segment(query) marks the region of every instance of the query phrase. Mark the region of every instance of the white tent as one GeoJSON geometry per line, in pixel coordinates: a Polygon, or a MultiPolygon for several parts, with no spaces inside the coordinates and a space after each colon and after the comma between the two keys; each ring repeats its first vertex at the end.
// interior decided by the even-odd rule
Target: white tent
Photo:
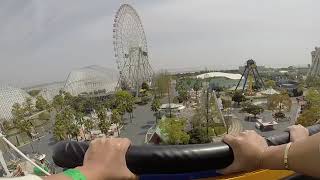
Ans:
{"type": "Polygon", "coordinates": [[[224,77],[230,79],[237,80],[241,79],[241,74],[228,73],[220,72],[211,72],[207,73],[201,74],[197,76],[198,79],[202,79],[214,77],[224,77]]]}
{"type": "Polygon", "coordinates": [[[263,91],[261,91],[261,94],[271,95],[276,94],[280,94],[280,93],[272,88],[269,88],[263,91]]]}

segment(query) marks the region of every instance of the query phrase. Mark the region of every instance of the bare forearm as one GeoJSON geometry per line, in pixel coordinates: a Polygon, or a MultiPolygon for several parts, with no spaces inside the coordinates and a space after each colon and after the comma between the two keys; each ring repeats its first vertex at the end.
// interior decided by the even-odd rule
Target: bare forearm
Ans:
{"type": "MultiPolygon", "coordinates": [[[[80,170],[83,175],[85,175],[85,177],[89,180],[97,180],[104,179],[99,176],[100,174],[96,172],[94,168],[88,168],[86,167],[83,166],[75,168],[79,170],[80,170]]],[[[72,180],[72,178],[67,176],[62,173],[57,174],[53,175],[52,175],[45,178],[45,180],[72,180]]]]}
{"type": "MultiPolygon", "coordinates": [[[[319,150],[320,138],[320,133],[309,137],[303,140],[292,143],[288,156],[288,160],[289,168],[294,171],[297,172],[313,176],[320,177],[320,172],[318,168],[320,161],[320,154],[319,150]]],[[[267,149],[263,155],[261,163],[261,168],[268,169],[284,169],[284,153],[286,145],[282,145],[278,146],[272,146],[267,149]]]]}
{"type": "Polygon", "coordinates": [[[286,168],[284,166],[283,160],[285,147],[287,145],[280,145],[278,146],[272,146],[268,147],[268,148],[263,154],[260,167],[264,169],[271,169],[278,170],[286,168]]]}
{"type": "Polygon", "coordinates": [[[71,178],[64,175],[62,174],[64,173],[58,173],[60,174],[55,174],[44,178],[44,180],[73,180],[71,178]]]}

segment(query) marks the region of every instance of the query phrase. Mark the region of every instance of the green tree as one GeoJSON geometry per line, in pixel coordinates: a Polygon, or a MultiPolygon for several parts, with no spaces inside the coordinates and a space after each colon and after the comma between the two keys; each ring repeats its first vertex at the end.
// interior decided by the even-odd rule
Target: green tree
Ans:
{"type": "Polygon", "coordinates": [[[186,77],[188,78],[185,78],[185,83],[186,81],[187,88],[191,88],[192,83],[193,81],[190,77],[186,77]]]}
{"type": "Polygon", "coordinates": [[[231,111],[232,102],[231,99],[229,99],[221,98],[223,107],[223,110],[227,113],[225,114],[230,115],[231,111]]]}
{"type": "MultiPolygon", "coordinates": [[[[33,137],[32,133],[34,128],[33,127],[31,121],[28,119],[23,119],[19,120],[15,120],[15,127],[22,133],[26,133],[27,135],[30,139],[32,142],[33,137]]],[[[33,153],[34,151],[32,144],[33,143],[30,143],[33,153]]]]}
{"type": "Polygon", "coordinates": [[[77,142],[78,141],[78,137],[80,133],[80,129],[79,125],[75,123],[71,123],[68,128],[68,133],[72,138],[76,138],[77,142]]]}
{"type": "Polygon", "coordinates": [[[212,128],[209,129],[209,132],[210,136],[207,136],[206,129],[206,127],[196,127],[194,128],[190,131],[188,133],[190,137],[189,142],[189,144],[200,144],[209,143],[211,142],[211,138],[210,137],[214,136],[214,133],[212,128]]]}
{"type": "Polygon", "coordinates": [[[256,116],[264,111],[264,110],[261,106],[255,105],[251,103],[250,103],[246,104],[246,105],[242,107],[241,111],[246,112],[250,114],[254,115],[255,119],[256,117],[256,116]]]}
{"type": "Polygon", "coordinates": [[[25,110],[19,103],[15,103],[14,105],[13,103],[12,110],[13,120],[18,119],[23,119],[25,115],[25,110]]]}
{"type": "Polygon", "coordinates": [[[193,89],[196,93],[196,97],[198,101],[198,92],[201,88],[201,82],[198,80],[196,80],[193,86],[193,89]]]}
{"type": "Polygon", "coordinates": [[[124,114],[126,110],[126,100],[127,102],[126,98],[128,97],[128,91],[127,91],[119,90],[121,91],[117,91],[114,98],[115,98],[115,106],[117,107],[115,107],[118,111],[119,114],[124,115],[124,114]]]}
{"type": "Polygon", "coordinates": [[[268,88],[274,88],[276,86],[276,82],[273,80],[270,79],[265,82],[265,86],[268,88]]]}
{"type": "Polygon", "coordinates": [[[127,114],[128,113],[130,121],[132,124],[133,114],[133,106],[127,106],[126,109],[127,114]]]}
{"type": "Polygon", "coordinates": [[[10,122],[6,120],[5,119],[2,123],[2,128],[3,132],[7,133],[9,130],[13,128],[13,124],[10,122]]]}
{"type": "Polygon", "coordinates": [[[307,93],[305,98],[306,98],[307,103],[308,101],[308,106],[311,107],[320,107],[320,94],[318,90],[314,88],[310,88],[307,93]]]}
{"type": "Polygon", "coordinates": [[[319,122],[320,116],[319,109],[315,108],[309,108],[311,109],[304,110],[302,114],[298,117],[297,122],[297,124],[300,124],[306,127],[309,126],[314,125],[318,120],[319,122]]]}
{"type": "Polygon", "coordinates": [[[28,94],[33,97],[35,97],[39,94],[41,90],[30,90],[32,91],[28,91],[28,94]]]}
{"type": "Polygon", "coordinates": [[[121,116],[118,110],[117,109],[113,109],[112,111],[111,118],[111,122],[114,124],[116,124],[117,131],[118,133],[118,137],[120,134],[119,127],[121,123],[121,116]]]}
{"type": "Polygon", "coordinates": [[[271,110],[279,112],[286,111],[290,111],[292,103],[292,102],[288,94],[284,93],[280,94],[275,94],[268,97],[267,102],[267,103],[269,110],[271,110]]]}
{"type": "Polygon", "coordinates": [[[298,118],[297,122],[298,124],[302,124],[303,126],[307,126],[314,125],[320,118],[319,107],[320,109],[320,95],[319,91],[315,88],[310,88],[307,93],[306,96],[307,106],[306,108],[298,118]]]}
{"type": "Polygon", "coordinates": [[[41,96],[37,96],[36,101],[35,107],[40,111],[47,109],[48,109],[48,102],[41,96]]]}
{"type": "Polygon", "coordinates": [[[105,133],[103,134],[108,135],[108,132],[110,128],[111,124],[106,118],[107,116],[105,111],[99,111],[98,114],[99,121],[98,126],[102,133],[105,133]]]}
{"type": "Polygon", "coordinates": [[[166,143],[171,144],[188,144],[190,137],[185,131],[186,125],[186,120],[182,119],[172,118],[168,118],[162,121],[161,121],[159,126],[162,134],[167,138],[166,143]]]}
{"type": "Polygon", "coordinates": [[[231,108],[232,102],[231,100],[222,98],[221,101],[222,99],[222,104],[224,109],[226,109],[231,108]]]}
{"type": "Polygon", "coordinates": [[[64,140],[67,138],[67,133],[66,135],[67,128],[66,128],[64,123],[63,120],[59,119],[57,115],[53,130],[53,135],[55,139],[59,141],[64,140]]]}
{"type": "Polygon", "coordinates": [[[68,92],[64,91],[62,92],[63,96],[63,99],[65,104],[67,105],[71,105],[72,106],[74,101],[74,97],[68,92]]]}
{"type": "Polygon", "coordinates": [[[151,111],[155,112],[153,113],[158,113],[158,115],[156,117],[156,124],[159,117],[160,119],[160,110],[159,112],[161,104],[160,101],[160,99],[158,98],[154,98],[151,104],[151,111]]]}
{"type": "Polygon", "coordinates": [[[81,112],[74,110],[74,116],[76,123],[80,126],[84,125],[85,122],[84,119],[85,114],[82,112],[81,112]]]}
{"type": "Polygon", "coordinates": [[[56,115],[56,120],[54,126],[54,137],[58,140],[63,140],[69,138],[77,137],[79,133],[79,125],[78,125],[74,114],[75,114],[74,110],[69,107],[67,107],[63,109],[58,113],[56,115]]]}
{"type": "Polygon", "coordinates": [[[161,72],[163,73],[159,73],[156,77],[155,75],[155,81],[154,79],[155,85],[155,89],[159,92],[160,96],[162,96],[166,93],[167,93],[170,86],[170,75],[166,72],[161,72]]]}
{"type": "Polygon", "coordinates": [[[41,112],[38,117],[40,120],[50,120],[50,113],[46,112],[41,112]]]}
{"type": "Polygon", "coordinates": [[[25,110],[25,112],[26,112],[28,116],[32,115],[32,113],[34,110],[34,106],[31,98],[26,98],[24,104],[23,102],[23,106],[25,110]]]}
{"type": "MultiPolygon", "coordinates": [[[[90,131],[94,128],[94,124],[92,120],[91,119],[88,119],[84,120],[84,123],[85,131],[90,133],[90,131]]],[[[101,121],[99,118],[99,123],[101,121]]]]}
{"type": "Polygon", "coordinates": [[[142,89],[146,91],[147,91],[149,90],[149,86],[147,82],[143,82],[141,86],[141,90],[142,89]]]}
{"type": "Polygon", "coordinates": [[[178,99],[180,103],[188,101],[190,99],[190,95],[186,89],[182,89],[177,93],[179,94],[178,99]]]}
{"type": "Polygon", "coordinates": [[[239,106],[241,102],[246,101],[246,99],[242,92],[240,91],[235,91],[232,97],[232,101],[237,102],[237,103],[239,106]]]}
{"type": "Polygon", "coordinates": [[[318,77],[316,77],[308,76],[305,82],[306,82],[306,83],[308,87],[312,87],[318,89],[320,88],[320,78],[318,77]]]}
{"type": "Polygon", "coordinates": [[[150,99],[148,96],[143,96],[142,95],[140,104],[144,105],[148,104],[148,103],[150,99]]]}
{"type": "Polygon", "coordinates": [[[121,119],[125,113],[130,111],[131,114],[133,112],[134,102],[135,102],[134,98],[131,93],[130,93],[127,91],[120,90],[122,91],[117,91],[115,95],[115,105],[118,112],[121,116],[121,119]]]}
{"type": "MultiPolygon", "coordinates": [[[[17,128],[18,129],[20,133],[26,133],[28,137],[32,140],[33,136],[32,137],[33,126],[30,119],[28,119],[25,115],[27,110],[29,110],[30,109],[21,106],[20,104],[16,103],[12,106],[12,109],[13,121],[15,128],[17,128]]],[[[33,148],[32,143],[30,143],[32,149],[34,152],[33,148]]]]}
{"type": "Polygon", "coordinates": [[[64,105],[64,98],[61,92],[60,94],[56,95],[53,99],[52,105],[53,107],[54,108],[58,111],[62,110],[62,109],[64,105]]]}

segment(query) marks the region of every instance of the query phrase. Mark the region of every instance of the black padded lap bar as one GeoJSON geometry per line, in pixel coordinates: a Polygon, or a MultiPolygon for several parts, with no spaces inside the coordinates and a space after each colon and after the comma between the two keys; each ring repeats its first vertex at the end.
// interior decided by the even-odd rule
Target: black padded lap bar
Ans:
{"type": "MultiPolygon", "coordinates": [[[[229,148],[229,146],[224,143],[220,142],[221,143],[209,144],[185,145],[168,145],[158,146],[154,145],[132,146],[128,149],[126,156],[127,167],[135,174],[150,174],[173,173],[178,173],[200,171],[224,168],[233,161],[233,156],[232,152],[229,148]]],[[[89,145],[87,143],[72,141],[61,141],[54,147],[53,159],[56,165],[66,168],[73,168],[82,165],[85,152],[89,145]]],[[[106,156],[109,154],[106,151],[106,156]]]]}
{"type": "MultiPolygon", "coordinates": [[[[180,173],[194,172],[218,169],[226,167],[233,162],[233,153],[230,147],[226,144],[222,142],[217,143],[188,145],[155,145],[131,146],[128,150],[126,156],[127,167],[134,173],[139,175],[146,174],[180,173]]],[[[53,154],[53,159],[56,165],[66,168],[73,168],[81,165],[86,151],[88,149],[89,143],[72,141],[61,141],[55,146],[53,154]]],[[[277,145],[289,142],[290,137],[288,132],[284,132],[278,135],[266,138],[269,145],[277,145]]],[[[320,125],[315,125],[308,128],[311,135],[320,131],[320,125]]],[[[106,151],[106,156],[109,154],[106,151]]]]}

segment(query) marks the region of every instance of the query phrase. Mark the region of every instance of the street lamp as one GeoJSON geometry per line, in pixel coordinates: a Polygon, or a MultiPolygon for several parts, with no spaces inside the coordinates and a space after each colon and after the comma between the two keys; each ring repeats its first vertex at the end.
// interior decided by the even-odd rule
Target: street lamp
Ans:
{"type": "Polygon", "coordinates": [[[205,74],[205,76],[204,76],[206,81],[205,82],[204,87],[206,90],[206,127],[207,139],[209,139],[209,125],[208,127],[209,119],[209,74],[207,74],[209,73],[205,74]]]}

